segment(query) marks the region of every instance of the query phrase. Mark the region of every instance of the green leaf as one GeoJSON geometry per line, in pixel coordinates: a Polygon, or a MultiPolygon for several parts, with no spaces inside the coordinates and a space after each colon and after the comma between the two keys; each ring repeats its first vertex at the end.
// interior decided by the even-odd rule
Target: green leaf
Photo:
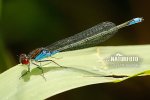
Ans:
{"type": "Polygon", "coordinates": [[[8,99],[15,100],[38,100],[45,99],[54,95],[76,88],[88,85],[101,83],[112,82],[119,82],[125,79],[136,76],[141,75],[149,75],[150,73],[150,61],[149,63],[150,58],[149,53],[150,55],[150,45],[141,45],[137,46],[120,46],[96,47],[79,50],[59,53],[54,56],[56,58],[47,58],[53,60],[62,66],[66,66],[62,68],[53,63],[48,62],[44,62],[42,63],[44,72],[44,76],[42,75],[41,70],[40,70],[33,65],[30,66],[32,71],[20,79],[18,78],[27,70],[27,66],[21,65],[22,64],[17,65],[1,74],[0,75],[0,100],[4,100],[8,99]],[[121,57],[137,57],[139,58],[137,62],[133,64],[133,61],[123,63],[127,66],[118,65],[116,66],[107,64],[112,64],[114,63],[117,64],[120,62],[115,63],[117,62],[106,61],[107,59],[111,57],[116,57],[117,55],[121,57]],[[137,64],[136,66],[134,65],[137,64]]]}

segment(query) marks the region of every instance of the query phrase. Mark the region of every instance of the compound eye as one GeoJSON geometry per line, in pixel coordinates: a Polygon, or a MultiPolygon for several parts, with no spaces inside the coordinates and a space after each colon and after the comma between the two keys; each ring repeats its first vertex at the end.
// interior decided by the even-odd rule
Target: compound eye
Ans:
{"type": "Polygon", "coordinates": [[[23,64],[28,65],[29,63],[29,59],[22,59],[21,62],[23,64]]]}
{"type": "Polygon", "coordinates": [[[29,64],[29,59],[26,54],[21,54],[19,58],[19,62],[22,64],[26,64],[25,65],[29,64]]]}

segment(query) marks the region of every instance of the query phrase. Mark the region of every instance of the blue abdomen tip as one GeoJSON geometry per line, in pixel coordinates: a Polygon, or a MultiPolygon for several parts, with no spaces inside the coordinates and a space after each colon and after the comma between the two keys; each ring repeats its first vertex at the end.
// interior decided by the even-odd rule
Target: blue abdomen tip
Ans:
{"type": "Polygon", "coordinates": [[[129,25],[131,25],[142,22],[144,19],[142,18],[135,18],[131,20],[128,24],[129,25]]]}

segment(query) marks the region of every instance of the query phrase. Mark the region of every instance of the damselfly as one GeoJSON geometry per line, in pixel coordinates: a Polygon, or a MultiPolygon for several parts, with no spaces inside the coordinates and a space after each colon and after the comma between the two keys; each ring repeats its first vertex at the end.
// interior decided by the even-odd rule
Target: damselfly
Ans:
{"type": "Polygon", "coordinates": [[[117,26],[113,23],[111,22],[103,22],[88,29],[72,36],[61,40],[54,43],[46,47],[44,47],[38,48],[34,50],[27,55],[25,54],[21,54],[19,59],[20,63],[28,66],[28,71],[21,76],[22,77],[29,72],[30,72],[30,64],[33,64],[37,66],[42,72],[43,74],[43,70],[41,65],[37,64],[37,62],[44,62],[48,61],[52,62],[61,67],[63,67],[54,61],[52,60],[42,60],[45,58],[50,57],[56,54],[57,53],[65,51],[73,50],[90,47],[98,45],[100,43],[105,41],[111,37],[120,29],[124,27],[132,25],[143,21],[143,18],[135,18],[133,19],[128,21],[124,23],[117,26]]]}

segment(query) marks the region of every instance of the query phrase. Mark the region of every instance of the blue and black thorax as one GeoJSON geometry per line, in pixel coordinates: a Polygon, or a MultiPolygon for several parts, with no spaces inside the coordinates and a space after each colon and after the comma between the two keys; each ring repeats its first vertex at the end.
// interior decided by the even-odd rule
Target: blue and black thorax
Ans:
{"type": "Polygon", "coordinates": [[[45,58],[49,57],[59,52],[58,50],[52,51],[47,50],[49,49],[42,48],[38,48],[29,53],[28,57],[31,59],[35,60],[36,61],[41,60],[45,58]]]}

